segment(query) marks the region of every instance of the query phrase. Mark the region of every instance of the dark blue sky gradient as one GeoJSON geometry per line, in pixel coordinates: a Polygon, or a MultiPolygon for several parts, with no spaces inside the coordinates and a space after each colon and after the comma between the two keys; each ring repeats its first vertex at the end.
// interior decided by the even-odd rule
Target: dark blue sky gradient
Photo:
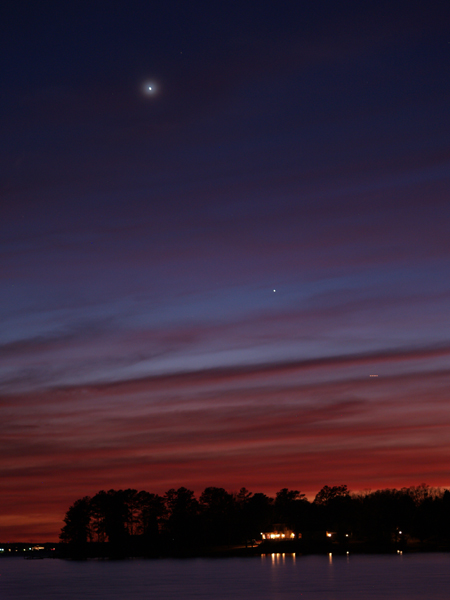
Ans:
{"type": "Polygon", "coordinates": [[[160,493],[183,484],[198,491],[210,484],[273,493],[286,485],[313,495],[323,484],[347,484],[354,489],[427,483],[448,486],[449,409],[448,405],[450,265],[450,9],[440,2],[112,2],[7,2],[0,11],[0,292],[1,492],[0,539],[56,538],[64,511],[74,499],[104,487],[140,487],[160,493]],[[52,493],[52,502],[35,507],[41,484],[52,493]]]}

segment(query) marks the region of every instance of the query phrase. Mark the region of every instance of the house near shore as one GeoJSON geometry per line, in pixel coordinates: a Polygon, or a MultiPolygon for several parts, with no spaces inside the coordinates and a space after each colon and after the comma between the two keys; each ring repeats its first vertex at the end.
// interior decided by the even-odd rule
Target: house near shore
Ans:
{"type": "Polygon", "coordinates": [[[302,537],[301,533],[296,534],[294,531],[283,524],[274,524],[270,530],[261,533],[262,539],[264,541],[284,541],[298,539],[302,537]]]}

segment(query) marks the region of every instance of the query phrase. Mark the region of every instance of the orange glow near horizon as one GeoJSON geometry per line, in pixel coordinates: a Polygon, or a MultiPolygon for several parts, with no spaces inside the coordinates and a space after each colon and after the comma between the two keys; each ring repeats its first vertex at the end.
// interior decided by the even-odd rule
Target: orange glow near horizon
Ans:
{"type": "Polygon", "coordinates": [[[311,501],[323,485],[347,484],[352,491],[416,485],[424,481],[430,485],[446,487],[448,483],[449,435],[450,417],[448,413],[447,397],[450,375],[446,372],[427,372],[405,375],[401,372],[379,379],[374,386],[365,373],[366,367],[350,360],[345,364],[327,365],[310,369],[299,366],[215,375],[209,374],[132,382],[113,385],[72,388],[5,397],[2,401],[7,416],[2,429],[7,451],[0,459],[2,474],[2,514],[0,518],[0,542],[20,541],[43,542],[57,540],[65,512],[76,499],[103,489],[135,488],[163,494],[171,487],[187,486],[198,494],[207,486],[219,486],[236,493],[241,487],[273,495],[283,487],[301,490],[311,501]]]}

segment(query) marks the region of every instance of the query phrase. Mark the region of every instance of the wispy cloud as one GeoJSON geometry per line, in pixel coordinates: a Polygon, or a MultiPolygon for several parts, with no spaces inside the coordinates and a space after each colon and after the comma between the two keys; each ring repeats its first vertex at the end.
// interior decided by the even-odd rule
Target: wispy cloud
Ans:
{"type": "MultiPolygon", "coordinates": [[[[447,390],[450,382],[449,347],[378,353],[364,356],[336,357],[293,363],[207,371],[89,386],[78,386],[3,396],[2,405],[0,472],[5,526],[19,515],[39,510],[44,522],[33,525],[43,532],[55,513],[62,513],[75,498],[107,487],[135,487],[163,493],[168,487],[185,484],[199,492],[208,485],[220,485],[234,491],[242,486],[271,493],[286,485],[313,495],[326,483],[346,483],[354,489],[416,483],[422,481],[441,485],[446,482],[450,422],[447,390]],[[436,361],[447,361],[447,368],[436,369],[436,361]],[[372,370],[380,376],[371,379],[372,370]]],[[[54,538],[58,532],[54,529],[47,534],[54,538]]]]}

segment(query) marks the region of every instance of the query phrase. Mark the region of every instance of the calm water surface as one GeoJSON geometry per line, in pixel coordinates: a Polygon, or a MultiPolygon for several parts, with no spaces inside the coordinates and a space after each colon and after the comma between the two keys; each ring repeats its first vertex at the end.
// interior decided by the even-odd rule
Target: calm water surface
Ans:
{"type": "Polygon", "coordinates": [[[253,598],[260,600],[348,600],[381,599],[412,600],[416,599],[439,600],[450,599],[450,554],[419,554],[411,555],[330,557],[318,556],[296,557],[287,554],[253,558],[166,560],[92,561],[82,562],[55,560],[28,560],[12,558],[0,560],[0,600],[53,600],[57,599],[106,600],[149,599],[153,600],[174,599],[230,599],[237,600],[253,598]]]}

